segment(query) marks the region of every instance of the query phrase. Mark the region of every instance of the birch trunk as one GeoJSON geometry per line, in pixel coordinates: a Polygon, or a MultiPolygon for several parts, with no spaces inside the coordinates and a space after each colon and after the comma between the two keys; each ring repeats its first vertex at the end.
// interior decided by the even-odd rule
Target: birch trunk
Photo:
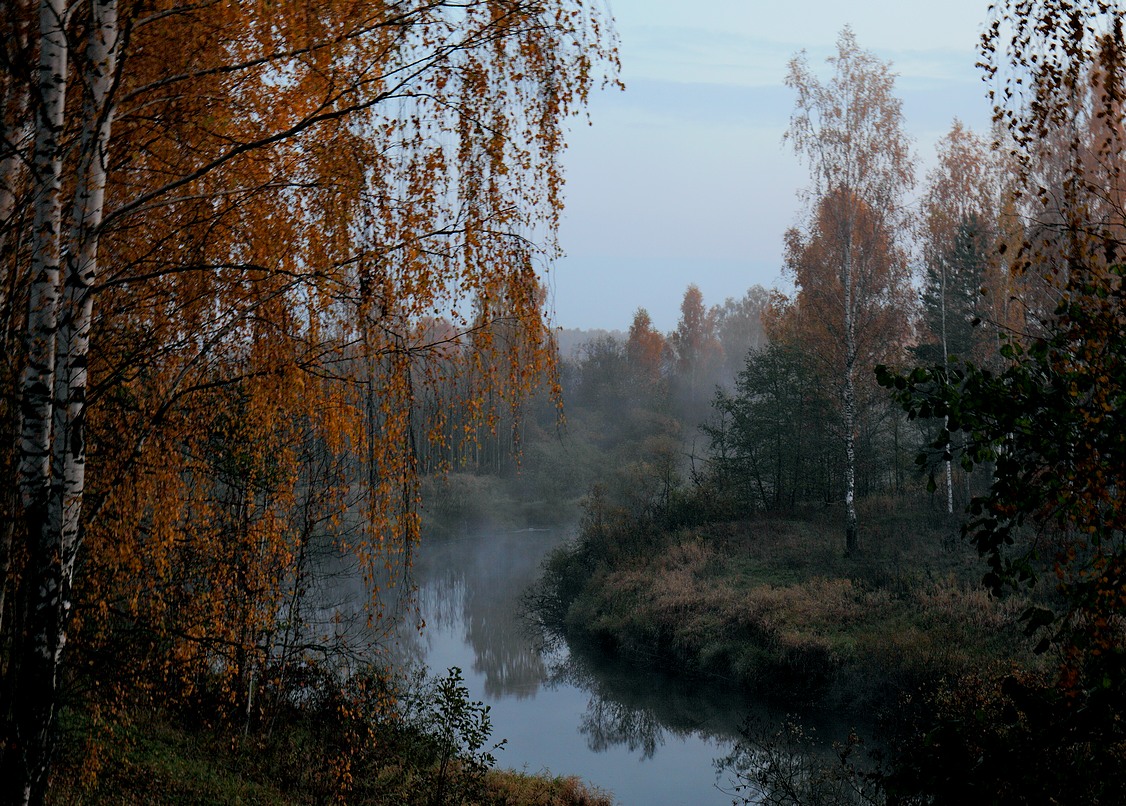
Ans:
{"type": "Polygon", "coordinates": [[[27,620],[13,649],[13,721],[5,753],[6,801],[26,804],[41,802],[45,792],[55,683],[53,678],[61,646],[52,614],[61,607],[58,539],[60,524],[50,511],[52,479],[50,462],[57,331],[60,300],[59,277],[60,269],[62,145],[68,66],[64,0],[41,0],[39,7],[39,53],[32,179],[34,189],[26,363],[21,378],[21,416],[18,479],[28,538],[28,562],[24,584],[30,598],[27,620]]]}
{"type": "Polygon", "coordinates": [[[112,115],[110,101],[116,76],[118,40],[117,0],[93,0],[86,54],[85,97],[76,182],[65,250],[60,250],[62,219],[60,134],[63,128],[67,75],[64,5],[60,0],[42,0],[40,86],[44,99],[36,126],[35,181],[39,189],[36,203],[31,295],[28,320],[29,356],[24,378],[20,481],[28,528],[28,624],[17,671],[15,695],[15,729],[16,803],[42,804],[46,793],[57,703],[60,662],[65,644],[74,566],[79,546],[82,499],[85,479],[84,419],[93,287],[96,278],[98,237],[103,211],[107,153],[112,115]],[[60,251],[65,259],[65,283],[60,290],[60,251]]]}
{"type": "MultiPolygon", "coordinates": [[[[946,266],[944,260],[941,265],[940,288],[941,337],[942,343],[943,363],[945,367],[949,360],[946,321],[946,266]]],[[[948,516],[953,514],[952,473],[952,460],[946,460],[945,465],[946,475],[947,509],[948,516]]],[[[948,426],[949,418],[947,415],[944,419],[944,427],[948,426]]]]}
{"type": "Polygon", "coordinates": [[[792,59],[786,84],[797,91],[795,110],[785,137],[812,169],[809,196],[813,204],[807,238],[796,232],[789,238],[787,259],[799,289],[796,322],[800,339],[805,336],[824,364],[839,374],[845,456],[846,553],[851,554],[861,550],[856,506],[857,484],[857,424],[864,412],[858,411],[857,374],[897,353],[906,336],[906,321],[897,307],[906,303],[907,265],[894,237],[902,218],[901,196],[914,185],[914,161],[902,125],[902,102],[893,94],[894,77],[887,64],[860,48],[847,25],[838,37],[836,54],[829,59],[834,75],[824,83],[812,73],[803,53],[792,59]]]}
{"type": "Polygon", "coordinates": [[[99,232],[103,215],[108,150],[112,120],[111,96],[116,79],[119,37],[116,0],[95,0],[92,4],[92,26],[86,54],[90,72],[86,82],[89,90],[82,134],[80,163],[67,252],[63,307],[59,336],[59,370],[56,377],[56,402],[53,459],[62,483],[51,505],[60,511],[62,554],[64,577],[68,587],[73,573],[74,556],[79,544],[81,510],[85,479],[86,444],[84,427],[90,332],[93,314],[93,289],[97,277],[99,232]]]}
{"type": "Polygon", "coordinates": [[[846,555],[851,556],[859,551],[858,522],[855,499],[856,487],[856,464],[855,431],[856,409],[854,377],[857,356],[853,296],[851,218],[850,214],[845,239],[843,277],[845,353],[845,363],[843,403],[843,425],[845,433],[845,459],[846,555]]]}

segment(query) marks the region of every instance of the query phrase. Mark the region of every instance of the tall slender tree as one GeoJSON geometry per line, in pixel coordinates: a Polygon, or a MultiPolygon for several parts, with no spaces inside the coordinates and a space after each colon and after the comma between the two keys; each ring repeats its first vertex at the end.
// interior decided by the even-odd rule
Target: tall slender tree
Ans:
{"type": "MultiPolygon", "coordinates": [[[[924,331],[914,353],[925,361],[947,363],[951,355],[983,361],[989,352],[997,353],[996,329],[978,326],[997,319],[989,309],[994,301],[986,296],[989,275],[997,270],[1000,194],[996,159],[985,143],[955,119],[950,132],[938,143],[938,163],[928,176],[920,208],[920,235],[924,275],[921,296],[924,331]],[[988,346],[989,335],[995,342],[988,346]]],[[[954,506],[952,461],[945,462],[947,512],[952,515],[954,506]]]]}
{"type": "Polygon", "coordinates": [[[986,142],[955,120],[950,130],[938,144],[937,163],[927,176],[925,189],[920,204],[919,227],[924,274],[922,294],[925,330],[921,337],[922,343],[937,345],[938,350],[927,358],[946,359],[950,354],[984,360],[989,349],[988,336],[997,334],[977,327],[994,319],[990,308],[993,302],[983,291],[987,286],[987,275],[995,261],[999,229],[1001,189],[997,160],[986,142]]]}
{"type": "Polygon", "coordinates": [[[626,344],[626,356],[636,382],[646,395],[661,381],[664,375],[668,349],[666,339],[653,325],[650,315],[646,309],[638,308],[629,329],[626,344]]]}
{"type": "Polygon", "coordinates": [[[787,264],[799,291],[792,311],[798,320],[796,331],[806,330],[807,347],[835,377],[841,403],[841,428],[845,451],[846,552],[855,553],[860,548],[856,502],[858,377],[886,358],[883,349],[900,345],[909,301],[907,257],[899,244],[904,194],[914,185],[914,162],[902,119],[902,102],[894,94],[894,76],[889,65],[861,48],[847,26],[838,37],[837,53],[827,60],[834,70],[827,82],[814,75],[803,53],[792,59],[786,82],[796,93],[795,109],[785,138],[810,168],[810,184],[805,194],[809,209],[808,224],[787,234],[787,264]]]}

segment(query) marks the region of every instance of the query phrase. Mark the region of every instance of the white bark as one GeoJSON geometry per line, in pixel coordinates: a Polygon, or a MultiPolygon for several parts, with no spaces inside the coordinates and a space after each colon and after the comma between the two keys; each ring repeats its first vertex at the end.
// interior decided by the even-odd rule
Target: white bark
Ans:
{"type": "MultiPolygon", "coordinates": [[[[948,363],[948,348],[946,324],[946,269],[945,260],[941,261],[940,290],[941,336],[944,366],[948,363]]],[[[952,477],[952,462],[948,459],[945,463],[946,467],[947,505],[948,516],[953,514],[952,477]]],[[[948,425],[949,417],[944,417],[944,427],[948,425]]]]}
{"type": "MultiPolygon", "coordinates": [[[[856,406],[854,376],[857,355],[855,326],[853,281],[852,240],[853,217],[849,209],[844,236],[845,244],[842,277],[844,304],[845,363],[843,405],[843,424],[845,433],[846,475],[845,505],[846,509],[846,554],[853,555],[859,550],[858,527],[858,517],[856,509],[856,460],[855,437],[856,406]]],[[[846,199],[846,204],[852,205],[851,193],[846,199]]]]}
{"type": "Polygon", "coordinates": [[[60,300],[59,280],[62,212],[61,183],[63,156],[63,135],[69,59],[63,0],[41,0],[39,7],[39,57],[37,83],[39,98],[34,121],[35,134],[32,164],[33,204],[26,362],[21,379],[21,421],[18,480],[28,531],[30,608],[27,630],[16,653],[17,677],[14,725],[16,759],[5,758],[5,766],[15,781],[13,794],[24,804],[41,801],[46,786],[57,660],[61,649],[51,615],[60,604],[60,579],[57,573],[57,525],[50,516],[51,468],[50,461],[57,332],[60,300]]]}
{"type": "Polygon", "coordinates": [[[835,75],[825,84],[810,72],[804,54],[792,60],[786,83],[797,91],[797,100],[786,138],[792,142],[795,152],[810,163],[812,184],[807,191],[815,210],[831,194],[840,194],[841,212],[834,211],[835,220],[841,264],[824,268],[838,272],[842,287],[843,319],[833,325],[842,325],[845,354],[842,383],[842,422],[846,459],[846,551],[850,554],[860,549],[856,503],[856,432],[857,418],[856,375],[858,362],[869,358],[859,354],[861,342],[871,341],[863,315],[878,289],[872,289],[870,245],[855,240],[866,236],[855,228],[861,205],[883,217],[890,227],[899,216],[901,194],[914,184],[914,166],[909,142],[902,130],[901,102],[893,95],[894,77],[887,65],[859,48],[851,31],[846,27],[838,38],[837,54],[831,59],[835,75]]]}
{"type": "Polygon", "coordinates": [[[85,471],[84,413],[88,374],[89,339],[93,310],[93,289],[97,274],[99,230],[103,216],[109,142],[112,119],[111,95],[116,78],[119,38],[116,0],[94,0],[92,4],[92,24],[86,51],[89,74],[87,78],[88,94],[81,143],[81,156],[68,243],[62,317],[58,342],[59,368],[56,379],[53,461],[62,483],[51,507],[59,512],[62,571],[67,590],[72,576],[74,557],[77,550],[85,471]]]}
{"type": "Polygon", "coordinates": [[[51,394],[54,385],[56,336],[58,323],[61,208],[62,141],[67,81],[68,53],[64,23],[65,7],[63,0],[40,0],[40,53],[37,84],[40,102],[36,110],[34,149],[32,167],[35,188],[29,294],[27,361],[21,380],[22,404],[19,480],[24,509],[32,513],[45,513],[50,481],[51,394]]]}
{"type": "Polygon", "coordinates": [[[28,527],[29,561],[27,571],[30,597],[26,643],[19,662],[15,726],[20,757],[8,769],[16,765],[22,804],[40,804],[45,796],[57,697],[58,672],[65,643],[74,565],[79,545],[82,498],[85,478],[85,438],[83,433],[93,289],[97,267],[98,236],[103,214],[112,95],[116,77],[118,42],[117,0],[92,0],[86,52],[85,95],[74,195],[62,250],[61,146],[68,78],[65,6],[61,0],[42,0],[40,12],[40,62],[39,89],[43,99],[37,116],[33,181],[36,188],[28,327],[28,358],[22,381],[23,404],[19,480],[28,527]],[[65,259],[65,282],[60,290],[60,259],[65,259]]]}

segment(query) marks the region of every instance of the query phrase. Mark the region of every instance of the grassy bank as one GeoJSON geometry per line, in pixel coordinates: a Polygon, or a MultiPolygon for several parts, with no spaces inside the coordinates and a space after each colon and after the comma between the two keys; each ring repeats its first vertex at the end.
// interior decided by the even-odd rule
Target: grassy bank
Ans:
{"type": "Polygon", "coordinates": [[[53,806],[80,804],[122,806],[157,804],[258,804],[266,806],[342,803],[358,806],[399,806],[403,804],[462,804],[466,806],[612,806],[612,798],[574,778],[497,769],[487,711],[480,703],[469,702],[458,678],[451,675],[392,702],[385,687],[367,689],[365,696],[312,702],[284,711],[272,725],[257,724],[242,730],[226,721],[211,722],[199,713],[177,715],[165,709],[113,713],[63,712],[60,746],[47,801],[53,806]]]}
{"type": "MultiPolygon", "coordinates": [[[[254,744],[230,745],[165,723],[151,722],[135,729],[130,740],[111,749],[97,772],[64,766],[54,781],[48,803],[111,806],[149,806],[153,804],[256,804],[262,806],[299,806],[325,802],[313,788],[291,788],[293,770],[277,767],[282,764],[313,764],[314,758],[284,760],[254,744]]],[[[479,794],[460,802],[490,806],[612,806],[612,799],[576,778],[493,769],[486,773],[479,794]]],[[[436,769],[418,771],[412,786],[403,778],[404,764],[389,767],[383,775],[361,783],[358,794],[344,797],[340,802],[355,804],[430,804],[436,769]]]]}
{"type": "Polygon", "coordinates": [[[858,709],[894,702],[896,695],[990,666],[1034,662],[1018,632],[1023,600],[992,600],[980,587],[981,564],[972,550],[951,539],[954,526],[926,512],[906,511],[894,500],[868,502],[864,552],[846,559],[832,514],[810,513],[805,517],[707,524],[691,528],[653,532],[635,522],[610,518],[587,524],[580,541],[558,552],[549,562],[539,608],[549,626],[637,662],[690,674],[721,678],[795,706],[817,704],[858,709]]]}

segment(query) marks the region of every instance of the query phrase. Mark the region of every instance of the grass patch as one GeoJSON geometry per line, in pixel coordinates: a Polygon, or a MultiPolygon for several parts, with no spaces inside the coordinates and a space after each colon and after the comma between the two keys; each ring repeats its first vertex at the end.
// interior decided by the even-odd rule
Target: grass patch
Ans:
{"type": "Polygon", "coordinates": [[[709,524],[689,529],[622,536],[609,526],[563,550],[550,561],[545,579],[558,591],[542,598],[555,604],[555,628],[645,664],[688,674],[722,678],[791,705],[816,704],[861,711],[893,703],[897,694],[936,684],[940,679],[1015,661],[1030,666],[1037,664],[1019,633],[1019,616],[1026,603],[1017,599],[993,600],[980,588],[981,567],[972,549],[950,538],[955,527],[944,519],[884,502],[874,502],[864,521],[869,526],[862,556],[844,557],[839,527],[822,512],[799,518],[709,524]]]}
{"type": "Polygon", "coordinates": [[[535,775],[507,770],[493,770],[486,776],[486,789],[490,804],[519,804],[523,806],[613,806],[613,799],[609,794],[588,785],[575,776],[552,776],[548,772],[535,775]]]}
{"type": "Polygon", "coordinates": [[[154,716],[133,719],[127,724],[98,727],[96,744],[92,742],[91,725],[84,716],[71,713],[65,719],[65,731],[72,742],[84,733],[84,747],[70,747],[60,757],[53,774],[47,803],[59,805],[102,804],[109,806],[140,806],[150,804],[267,804],[277,806],[302,803],[265,776],[259,776],[231,743],[220,744],[215,736],[186,730],[154,716]],[[72,762],[76,756],[84,760],[80,765],[72,762]]]}

